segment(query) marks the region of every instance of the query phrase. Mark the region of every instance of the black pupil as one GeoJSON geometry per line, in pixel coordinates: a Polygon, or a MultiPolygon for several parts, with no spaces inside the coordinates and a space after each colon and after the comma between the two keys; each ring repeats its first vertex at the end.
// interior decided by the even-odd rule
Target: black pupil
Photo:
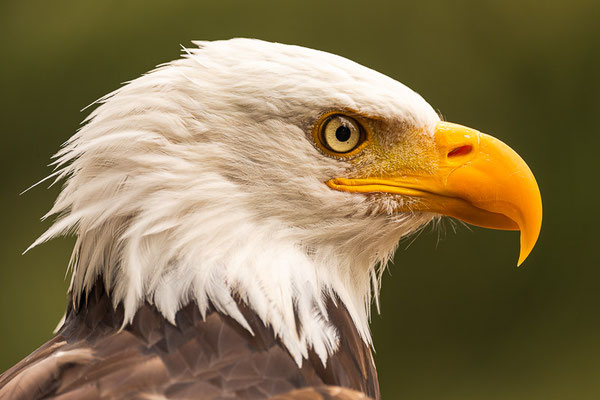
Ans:
{"type": "Polygon", "coordinates": [[[345,142],[349,140],[351,136],[351,131],[349,127],[341,125],[343,126],[339,126],[336,130],[336,139],[341,142],[345,142]]]}

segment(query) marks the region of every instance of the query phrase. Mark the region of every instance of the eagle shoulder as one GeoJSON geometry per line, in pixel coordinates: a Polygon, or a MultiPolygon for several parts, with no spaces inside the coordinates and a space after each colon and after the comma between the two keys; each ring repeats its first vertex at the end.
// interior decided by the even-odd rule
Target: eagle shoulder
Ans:
{"type": "Polygon", "coordinates": [[[353,392],[365,393],[373,398],[379,398],[377,378],[370,350],[361,340],[345,308],[331,301],[328,308],[331,320],[341,332],[339,350],[329,358],[325,367],[312,351],[300,368],[282,343],[251,309],[240,302],[239,307],[252,329],[253,335],[231,318],[212,309],[203,319],[196,304],[191,302],[177,313],[174,325],[167,321],[153,305],[146,303],[139,309],[132,323],[122,327],[124,309],[119,305],[115,310],[103,284],[99,280],[95,287],[77,307],[69,306],[65,323],[56,336],[18,364],[0,376],[0,399],[34,399],[50,397],[60,399],[116,398],[175,399],[264,399],[279,395],[283,399],[353,399],[362,397],[349,397],[353,392]]]}

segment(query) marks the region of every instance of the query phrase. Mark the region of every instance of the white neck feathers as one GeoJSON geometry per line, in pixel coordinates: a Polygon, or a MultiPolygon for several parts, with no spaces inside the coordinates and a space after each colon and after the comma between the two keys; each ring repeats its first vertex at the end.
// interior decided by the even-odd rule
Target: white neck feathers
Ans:
{"type": "MultiPolygon", "coordinates": [[[[364,342],[371,344],[368,324],[372,293],[378,294],[380,273],[401,238],[431,220],[431,215],[396,215],[377,208],[368,198],[330,190],[323,182],[344,172],[346,166],[319,153],[307,139],[306,115],[318,114],[317,102],[337,104],[351,97],[343,94],[327,100],[324,93],[303,103],[286,99],[279,104],[274,93],[285,92],[285,87],[275,86],[263,95],[259,72],[242,85],[230,77],[237,73],[236,51],[229,64],[212,66],[209,61],[220,55],[217,47],[211,57],[203,58],[201,50],[135,80],[105,98],[86,121],[86,125],[69,140],[57,155],[55,179],[67,181],[50,214],[60,215],[54,225],[35,242],[33,246],[62,234],[74,233],[77,238],[71,261],[72,273],[71,291],[75,301],[89,292],[99,275],[103,278],[115,304],[123,303],[126,323],[131,321],[141,303],[152,302],[167,319],[173,322],[176,312],[192,300],[204,314],[212,305],[250,330],[234,299],[239,297],[275,332],[299,364],[313,348],[323,362],[337,349],[339,333],[330,322],[325,305],[327,298],[339,299],[347,308],[364,342]]],[[[303,62],[312,67],[320,62],[305,60],[308,50],[281,46],[282,58],[300,52],[285,68],[294,68],[303,62]]],[[[316,57],[349,69],[360,67],[341,58],[314,51],[316,57]]],[[[289,93],[300,90],[296,81],[290,81],[289,93]]],[[[279,80],[292,79],[284,68],[279,80]]],[[[369,80],[383,80],[371,70],[369,80]]],[[[308,87],[303,96],[316,92],[308,87]]],[[[355,79],[356,74],[339,75],[355,79]]]]}

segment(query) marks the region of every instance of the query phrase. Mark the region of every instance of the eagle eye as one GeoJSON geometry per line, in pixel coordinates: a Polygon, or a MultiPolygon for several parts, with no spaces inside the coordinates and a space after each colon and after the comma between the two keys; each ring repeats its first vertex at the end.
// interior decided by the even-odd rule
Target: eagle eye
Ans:
{"type": "Polygon", "coordinates": [[[316,136],[317,141],[325,151],[334,155],[352,155],[354,150],[360,147],[365,140],[366,136],[363,129],[357,120],[349,116],[341,114],[334,114],[326,117],[322,121],[318,126],[318,133],[316,136]]]}

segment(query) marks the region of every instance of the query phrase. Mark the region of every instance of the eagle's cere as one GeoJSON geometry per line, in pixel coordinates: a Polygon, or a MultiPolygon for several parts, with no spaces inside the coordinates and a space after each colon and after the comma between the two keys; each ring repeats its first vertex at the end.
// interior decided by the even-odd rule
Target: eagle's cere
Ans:
{"type": "MultiPolygon", "coordinates": [[[[172,387],[182,388],[181,375],[120,383],[103,381],[103,375],[93,375],[94,362],[107,362],[95,338],[74,336],[83,320],[90,326],[91,305],[107,300],[113,305],[102,312],[114,315],[113,337],[141,330],[147,357],[163,361],[159,368],[175,368],[164,358],[182,350],[170,340],[166,354],[153,349],[140,321],[152,314],[154,323],[182,330],[190,323],[200,332],[217,317],[258,338],[271,336],[279,358],[292,357],[296,375],[314,366],[322,385],[344,386],[377,397],[378,391],[370,353],[369,312],[373,296],[379,293],[379,276],[400,240],[440,215],[449,215],[477,225],[501,229],[521,229],[521,263],[534,246],[541,224],[541,202],[535,179],[523,161],[502,142],[471,129],[444,122],[422,97],[393,79],[341,57],[300,47],[246,39],[198,43],[178,60],[165,64],[102,98],[81,129],[57,152],[55,179],[66,184],[48,215],[58,215],[56,222],[32,246],[68,232],[76,235],[67,319],[54,341],[58,353],[42,350],[59,358],[49,367],[58,383],[39,382],[35,390],[16,386],[39,375],[25,365],[0,377],[0,398],[9,392],[57,396],[77,389],[82,396],[134,397],[141,393],[159,393],[168,398],[187,398],[172,387]],[[338,357],[361,357],[356,372],[338,357]],[[199,313],[203,319],[181,322],[184,314],[199,313]],[[96,380],[95,392],[81,389],[89,379],[96,380]],[[61,353],[71,360],[60,363],[61,353]],[[69,375],[69,368],[84,371],[69,375]]],[[[222,384],[214,397],[262,398],[307,386],[319,386],[303,375],[275,388],[253,376],[252,388],[260,387],[264,396],[222,384]]],[[[186,391],[209,378],[194,375],[194,366],[187,367],[193,377],[186,380],[186,391]]],[[[337,398],[326,386],[321,386],[321,395],[337,398]]]]}

